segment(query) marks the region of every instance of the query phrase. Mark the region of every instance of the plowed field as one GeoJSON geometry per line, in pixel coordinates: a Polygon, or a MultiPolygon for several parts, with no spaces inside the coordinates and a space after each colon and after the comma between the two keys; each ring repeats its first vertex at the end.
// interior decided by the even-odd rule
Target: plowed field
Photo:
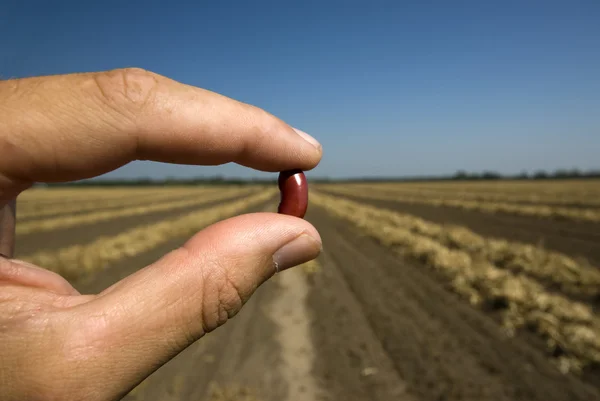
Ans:
{"type": "MultiPolygon", "coordinates": [[[[410,400],[414,401],[459,400],[600,400],[600,335],[597,308],[600,302],[600,224],[592,219],[571,219],[550,214],[534,215],[507,208],[490,212],[474,206],[468,208],[415,200],[421,192],[456,201],[459,191],[468,202],[493,202],[476,194],[487,191],[472,184],[455,191],[446,187],[410,189],[410,201],[390,198],[390,193],[409,192],[400,186],[369,184],[368,188],[348,186],[343,194],[334,186],[314,186],[307,218],[322,234],[324,251],[316,261],[281,273],[262,286],[234,319],[194,344],[128,394],[126,400],[260,401],[265,400],[410,400]]],[[[17,237],[17,258],[49,262],[48,268],[64,272],[82,293],[97,293],[183,243],[194,232],[215,221],[250,211],[275,211],[278,193],[271,188],[245,186],[221,188],[178,188],[171,197],[159,189],[94,190],[87,198],[82,190],[32,190],[24,197],[22,221],[32,227],[17,237]],[[34,223],[52,220],[57,229],[38,229],[34,223]],[[61,225],[60,216],[78,218],[61,225]],[[148,238],[146,228],[162,236],[148,238]],[[68,265],[80,260],[86,263],[80,268],[68,265]],[[157,202],[148,202],[147,196],[157,196],[157,202]]],[[[524,186],[490,189],[496,203],[532,206],[541,198],[540,204],[580,210],[593,208],[597,182],[579,186],[580,200],[557,187],[530,187],[531,197],[524,186]]]]}

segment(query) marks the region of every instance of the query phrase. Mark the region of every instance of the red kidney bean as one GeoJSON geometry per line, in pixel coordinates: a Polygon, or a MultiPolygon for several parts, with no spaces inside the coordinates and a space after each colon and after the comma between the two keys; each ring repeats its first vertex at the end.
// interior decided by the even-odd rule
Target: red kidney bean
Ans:
{"type": "Polygon", "coordinates": [[[281,197],[278,209],[278,213],[290,215],[303,218],[307,210],[308,204],[308,185],[306,177],[302,170],[290,170],[286,171],[280,172],[278,182],[281,197]]]}

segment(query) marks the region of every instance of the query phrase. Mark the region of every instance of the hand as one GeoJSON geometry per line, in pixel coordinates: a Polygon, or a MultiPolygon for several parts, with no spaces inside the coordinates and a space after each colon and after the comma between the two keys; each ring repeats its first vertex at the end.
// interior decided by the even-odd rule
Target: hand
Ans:
{"type": "Polygon", "coordinates": [[[258,108],[139,69],[124,69],[106,72],[21,79],[0,82],[0,209],[0,252],[6,256],[0,258],[0,386],[4,400],[113,400],[121,398],[145,378],[206,333],[220,326],[237,313],[256,288],[275,273],[274,258],[282,269],[313,259],[320,253],[321,241],[314,227],[302,219],[270,213],[247,214],[217,223],[198,233],[181,247],[96,295],[80,295],[62,276],[11,258],[14,233],[14,199],[35,182],[56,182],[87,178],[108,172],[134,160],[151,160],[171,163],[212,165],[234,162],[251,168],[274,172],[296,168],[310,170],[318,164],[322,154],[321,147],[314,139],[258,108]]]}

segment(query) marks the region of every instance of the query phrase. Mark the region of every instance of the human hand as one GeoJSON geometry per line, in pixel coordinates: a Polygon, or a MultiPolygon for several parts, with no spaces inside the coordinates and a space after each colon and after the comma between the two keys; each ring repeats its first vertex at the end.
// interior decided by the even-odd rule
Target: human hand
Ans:
{"type": "Polygon", "coordinates": [[[235,315],[257,287],[275,273],[274,259],[282,270],[315,258],[321,250],[321,239],[313,226],[299,218],[271,213],[256,213],[231,218],[213,225],[195,235],[181,247],[96,295],[81,295],[60,275],[11,258],[14,234],[14,199],[35,182],[59,182],[93,177],[115,169],[133,160],[149,160],[182,164],[213,165],[233,162],[255,169],[274,172],[297,168],[309,171],[318,164],[322,154],[321,146],[313,139],[258,108],[142,70],[123,69],[105,72],[30,78],[0,82],[0,252],[6,256],[0,258],[0,384],[2,400],[113,400],[121,398],[145,378],[188,346],[235,315]]]}

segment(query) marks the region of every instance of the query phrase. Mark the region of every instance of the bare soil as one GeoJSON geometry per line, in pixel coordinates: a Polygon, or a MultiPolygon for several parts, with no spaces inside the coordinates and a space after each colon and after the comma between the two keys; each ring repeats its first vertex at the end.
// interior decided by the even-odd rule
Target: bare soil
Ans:
{"type": "MultiPolygon", "coordinates": [[[[508,338],[494,317],[472,307],[447,290],[426,267],[399,259],[387,249],[354,229],[344,222],[334,219],[317,209],[308,216],[320,231],[324,241],[326,274],[316,276],[310,299],[311,309],[317,313],[329,312],[328,319],[315,319],[314,337],[318,352],[328,355],[317,369],[318,375],[336,383],[341,372],[346,372],[354,366],[364,366],[369,364],[368,350],[378,344],[392,364],[398,378],[406,381],[409,393],[419,400],[598,400],[600,396],[597,382],[586,383],[580,378],[561,374],[548,359],[537,342],[523,336],[508,338]],[[371,344],[345,347],[349,336],[368,328],[373,336],[371,344]],[[343,319],[358,313],[356,305],[360,305],[360,312],[367,323],[355,326],[357,318],[343,319]],[[332,291],[336,286],[348,288],[350,295],[339,295],[332,291]],[[355,301],[343,307],[343,296],[352,296],[355,301]],[[319,333],[331,333],[329,337],[319,333]]],[[[387,365],[382,363],[384,377],[394,376],[387,365]]],[[[346,399],[386,399],[384,394],[377,398],[370,394],[362,398],[339,398],[346,399]]],[[[355,373],[353,387],[361,379],[355,373]]]]}
{"type": "MultiPolygon", "coordinates": [[[[135,202],[124,207],[137,207],[159,204],[176,201],[198,198],[201,194],[195,194],[193,195],[187,195],[174,198],[172,197],[159,200],[158,202],[150,197],[139,199],[135,202]]],[[[18,222],[40,221],[51,218],[75,216],[80,215],[84,215],[92,211],[88,209],[89,210],[77,211],[59,211],[55,213],[39,216],[34,216],[18,218],[18,222]]],[[[100,205],[93,211],[100,211],[121,210],[125,208],[121,205],[113,205],[109,204],[108,206],[100,205]]],[[[60,203],[52,204],[53,207],[59,206],[64,206],[66,201],[60,203]]],[[[123,200],[129,201],[130,198],[123,197],[123,200]]]]}
{"type": "MultiPolygon", "coordinates": [[[[399,212],[413,215],[438,224],[450,224],[464,226],[485,237],[492,237],[537,245],[569,255],[575,258],[583,258],[589,261],[592,265],[600,267],[600,225],[589,222],[579,222],[567,220],[555,220],[505,214],[501,213],[491,214],[450,207],[413,204],[398,201],[365,199],[358,197],[342,195],[348,199],[399,212]]],[[[336,194],[322,191],[330,195],[343,196],[336,194]]]]}
{"type": "MultiPolygon", "coordinates": [[[[325,250],[319,258],[322,270],[308,276],[300,269],[282,272],[260,287],[238,315],[222,327],[207,335],[158,370],[127,396],[125,400],[255,401],[364,400],[434,401],[445,400],[521,400],[525,401],[600,400],[600,383],[560,373],[548,359],[535,339],[524,336],[507,338],[493,315],[471,307],[448,290],[427,267],[400,259],[388,249],[360,233],[345,222],[334,218],[317,208],[310,208],[307,218],[321,231],[325,250]]],[[[97,293],[182,244],[188,238],[177,238],[144,254],[118,262],[88,279],[73,284],[83,293],[97,293]]],[[[91,238],[129,228],[120,220],[88,226],[80,232],[74,228],[62,233],[43,233],[37,245],[46,247],[53,237],[63,237],[56,242],[62,246],[85,242],[80,238],[86,230],[91,238]]],[[[33,235],[19,239],[29,251],[37,250],[33,235]]],[[[128,222],[129,227],[144,223],[149,216],[139,216],[128,222]]],[[[155,219],[169,218],[169,214],[163,213],[155,219]]]]}
{"type": "Polygon", "coordinates": [[[179,217],[188,213],[217,205],[226,201],[232,201],[242,198],[238,195],[232,197],[207,203],[200,206],[192,206],[165,211],[160,211],[141,215],[125,217],[60,229],[49,232],[34,232],[29,234],[17,236],[15,253],[16,257],[23,257],[42,250],[54,250],[74,244],[86,244],[91,242],[101,236],[111,236],[140,225],[157,223],[161,221],[179,217]]]}

